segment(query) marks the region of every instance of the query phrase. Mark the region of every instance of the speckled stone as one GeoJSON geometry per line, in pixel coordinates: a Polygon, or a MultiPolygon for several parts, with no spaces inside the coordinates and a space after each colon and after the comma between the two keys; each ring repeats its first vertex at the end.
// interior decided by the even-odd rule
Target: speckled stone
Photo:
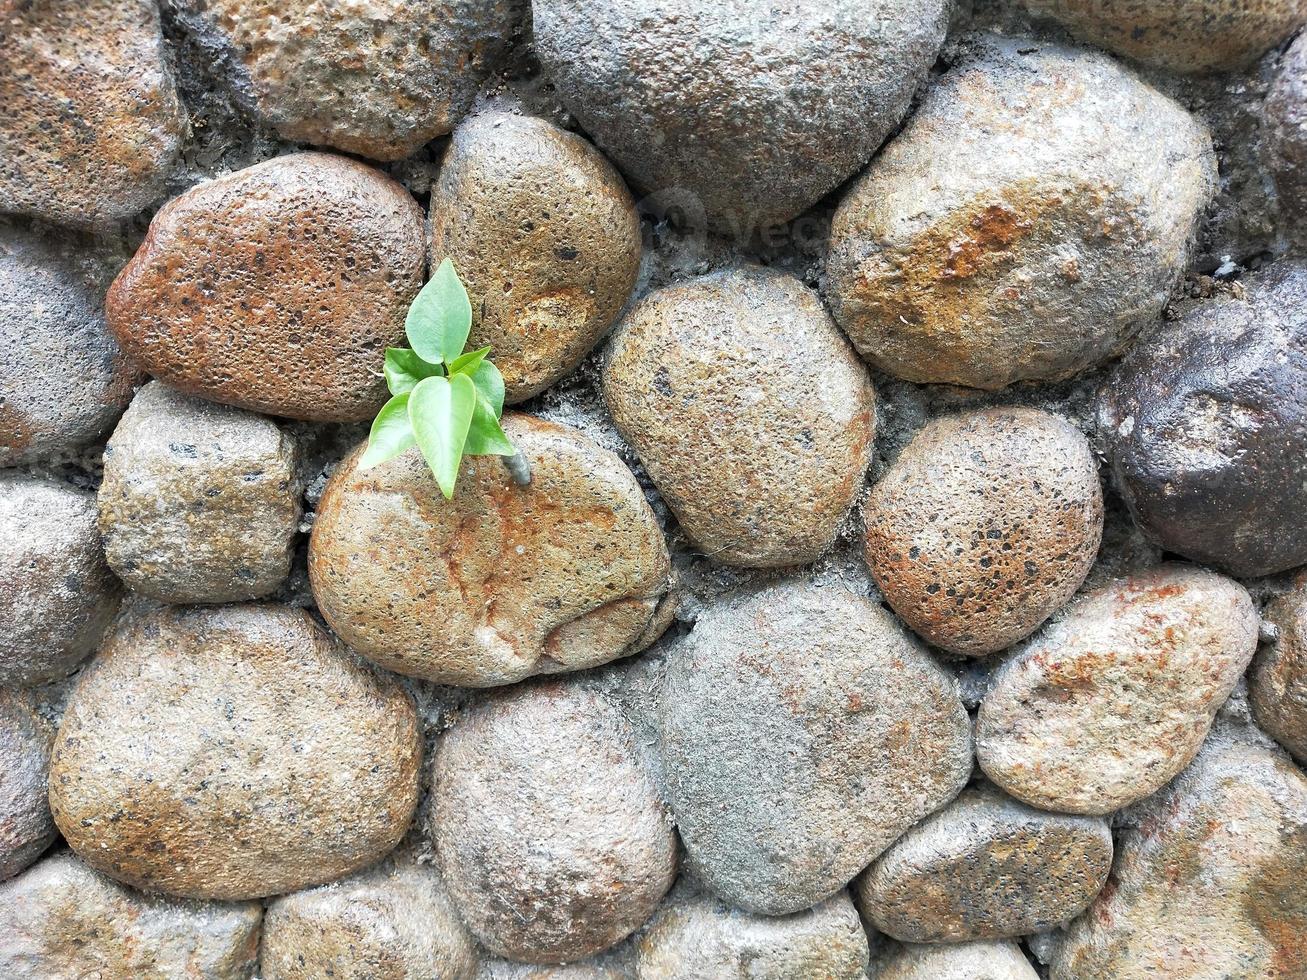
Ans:
{"type": "Polygon", "coordinates": [[[1266,606],[1265,619],[1278,629],[1278,637],[1263,647],[1256,656],[1249,678],[1249,691],[1252,711],[1259,725],[1289,751],[1301,763],[1307,766],[1307,583],[1277,597],[1266,606]]]}
{"type": "Polygon", "coordinates": [[[604,399],[620,432],[631,445],[688,536],[708,555],[724,563],[756,567],[781,567],[811,562],[830,546],[863,483],[875,432],[875,394],[865,371],[813,293],[791,276],[755,266],[745,266],[654,291],[625,316],[610,346],[603,374],[604,399]]]}
{"type": "Polygon", "coordinates": [[[872,980],[1039,980],[1039,976],[1014,942],[977,942],[936,946],[906,945],[898,948],[874,964],[868,975],[872,980]]]}
{"type": "Polygon", "coordinates": [[[535,395],[572,370],[618,318],[635,283],[641,259],[641,230],[633,200],[616,171],[588,142],[543,120],[491,111],[469,119],[456,130],[432,191],[431,266],[450,257],[468,289],[474,312],[469,348],[491,345],[494,362],[503,374],[509,404],[535,395]]]}
{"type": "Polygon", "coordinates": [[[484,959],[475,980],[631,980],[632,975],[620,958],[612,954],[601,954],[600,956],[562,965],[543,965],[522,963],[499,959],[484,959]]]}
{"type": "Polygon", "coordinates": [[[1307,35],[1301,35],[1286,52],[1265,102],[1266,123],[1269,129],[1269,165],[1279,193],[1281,211],[1299,226],[1307,226],[1307,35]]]}
{"type": "Polygon", "coordinates": [[[864,507],[867,563],[885,599],[913,630],[937,647],[974,657],[992,654],[1029,635],[1076,592],[1093,565],[1103,533],[1103,500],[1095,459],[1083,434],[1062,418],[1028,408],[993,408],[933,420],[916,436],[874,488],[864,507]]]}
{"type": "Polygon", "coordinates": [[[1041,633],[1017,650],[999,671],[980,706],[976,730],[977,757],[986,774],[1008,792],[1034,806],[1073,813],[1106,814],[1159,790],[1192,760],[1218,711],[1243,673],[1256,649],[1259,619],[1247,591],[1237,583],[1193,566],[1166,565],[1108,583],[1075,601],[1041,633]]]}
{"type": "Polygon", "coordinates": [[[34,705],[22,691],[0,689],[0,880],[12,877],[36,860],[55,839],[56,831],[48,805],[46,788],[54,729],[37,714],[34,705]]]}
{"type": "Polygon", "coordinates": [[[425,256],[421,210],[400,184],[361,163],[328,154],[302,153],[276,158],[196,186],[157,212],[144,243],[110,289],[107,302],[108,322],[125,350],[157,378],[186,393],[255,411],[318,421],[370,420],[387,398],[381,367],[386,346],[402,346],[407,309],[421,287],[425,256]]]}
{"type": "Polygon", "coordinates": [[[412,700],[393,680],[380,677],[350,655],[302,609],[249,605],[204,609],[167,608],[123,619],[70,697],[53,749],[49,801],[57,825],[72,848],[94,868],[133,886],[185,897],[239,899],[279,894],[342,877],[376,861],[398,843],[416,810],[422,738],[412,700]]]}
{"type": "Polygon", "coordinates": [[[905,128],[852,186],[833,217],[825,293],[837,320],[869,363],[906,380],[997,390],[1020,380],[1061,381],[1122,351],[1143,325],[1157,318],[1183,270],[1199,217],[1215,189],[1216,166],[1210,138],[1202,123],[1107,56],[1067,47],[991,37],[975,40],[976,53],[939,78],[905,128]]]}

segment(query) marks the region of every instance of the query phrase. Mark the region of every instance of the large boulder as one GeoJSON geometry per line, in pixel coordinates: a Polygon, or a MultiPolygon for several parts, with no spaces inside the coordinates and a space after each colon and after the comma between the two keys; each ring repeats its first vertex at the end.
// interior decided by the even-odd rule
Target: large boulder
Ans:
{"type": "Polygon", "coordinates": [[[1277,630],[1277,636],[1258,653],[1249,676],[1249,692],[1252,711],[1259,725],[1289,751],[1301,763],[1307,766],[1307,582],[1294,590],[1276,597],[1266,606],[1265,617],[1277,630]]]}
{"type": "Polygon", "coordinates": [[[36,860],[58,835],[49,810],[46,789],[54,730],[40,715],[24,692],[0,689],[0,880],[12,877],[36,860]]]}

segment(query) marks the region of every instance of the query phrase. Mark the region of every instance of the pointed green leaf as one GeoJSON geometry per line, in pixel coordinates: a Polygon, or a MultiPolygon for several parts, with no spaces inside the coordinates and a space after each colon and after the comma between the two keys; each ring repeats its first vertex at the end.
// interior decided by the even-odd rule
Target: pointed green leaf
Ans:
{"type": "Polygon", "coordinates": [[[435,377],[423,379],[410,394],[409,415],[416,440],[444,496],[448,499],[452,497],[477,399],[475,387],[467,375],[456,375],[451,378],[435,377]]]}
{"type": "Polygon", "coordinates": [[[464,451],[466,455],[490,455],[511,456],[516,454],[517,450],[502,430],[499,421],[490,405],[478,394],[476,408],[474,412],[464,451]]]}
{"type": "Polygon", "coordinates": [[[462,354],[449,365],[449,374],[462,373],[472,375],[484,360],[491,350],[490,345],[480,349],[462,354]]]}
{"type": "Polygon", "coordinates": [[[405,326],[406,334],[414,351],[425,360],[432,363],[452,362],[462,354],[471,327],[472,311],[467,292],[457,275],[450,259],[445,258],[409,308],[405,326]]]}
{"type": "Polygon", "coordinates": [[[394,395],[399,395],[410,391],[423,378],[442,375],[444,370],[440,365],[427,362],[410,349],[404,348],[388,348],[385,353],[385,358],[383,371],[390,391],[394,395]]]}
{"type": "Polygon", "coordinates": [[[492,362],[483,360],[471,376],[479,394],[488,404],[497,418],[502,415],[505,395],[505,387],[502,375],[498,369],[492,362]]]}
{"type": "Polygon", "coordinates": [[[409,394],[405,393],[391,398],[380,410],[371,427],[367,448],[360,462],[361,468],[367,469],[400,455],[415,444],[415,437],[409,418],[409,394]]]}

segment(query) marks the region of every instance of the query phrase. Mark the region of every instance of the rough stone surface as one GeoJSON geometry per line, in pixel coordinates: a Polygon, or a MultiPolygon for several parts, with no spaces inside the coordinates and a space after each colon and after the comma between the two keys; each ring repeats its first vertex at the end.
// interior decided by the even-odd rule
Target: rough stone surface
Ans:
{"type": "Polygon", "coordinates": [[[473,980],[479,962],[473,939],[460,922],[437,871],[429,865],[416,864],[411,855],[401,854],[350,878],[281,897],[268,906],[259,957],[262,980],[312,980],[326,976],[342,980],[473,980]]]}
{"type": "Polygon", "coordinates": [[[802,910],[840,890],[905,830],[958,794],[971,773],[971,731],[956,683],[884,609],[836,587],[819,588],[790,583],[710,607],[701,614],[690,637],[670,655],[660,706],[661,748],[669,798],[691,864],[708,887],[738,908],[772,916],[802,910]]]}
{"type": "Polygon", "coordinates": [[[20,234],[0,227],[0,466],[12,465],[79,448],[105,435],[130,399],[139,374],[106,329],[101,294],[64,257],[57,248],[33,234],[20,234]]]}
{"type": "Polygon", "coordinates": [[[452,501],[443,500],[422,457],[415,449],[367,472],[358,467],[362,446],[342,463],[321,501],[310,547],[309,568],[314,594],[323,616],[354,649],[388,669],[442,683],[481,687],[512,683],[532,675],[593,667],[643,649],[667,627],[674,607],[668,553],[660,528],[633,475],[619,459],[574,430],[529,416],[508,414],[503,421],[506,434],[532,462],[532,481],[526,488],[516,485],[498,457],[467,457],[452,501]]]}
{"type": "Polygon", "coordinates": [[[1259,620],[1247,591],[1237,583],[1192,566],[1167,565],[1111,582],[1079,599],[1005,663],[980,707],[976,731],[977,756],[982,769],[1008,792],[1034,806],[1073,813],[1105,814],[1155,792],[1185,767],[1198,750],[1216,712],[1230,694],[1256,650],[1259,620]]]}
{"type": "Polygon", "coordinates": [[[1092,567],[1102,538],[1103,502],[1096,461],[1083,434],[1062,418],[1027,408],[992,408],[929,422],[876,485],[864,508],[867,563],[884,597],[913,630],[933,644],[956,653],[981,656],[994,653],[1029,635],[1076,592],[1092,567]]]}
{"type": "Polygon", "coordinates": [[[978,942],[937,946],[903,946],[879,962],[869,974],[871,980],[1038,980],[1039,976],[1016,944],[1003,942],[978,942]]]}
{"type": "Polygon", "coordinates": [[[708,555],[723,563],[758,567],[782,567],[811,562],[829,547],[863,483],[874,437],[876,396],[865,371],[814,295],[795,278],[750,265],[655,291],[628,312],[610,346],[603,374],[604,399],[619,430],[633,448],[688,536],[708,555]]]}
{"type": "Polygon", "coordinates": [[[94,651],[118,607],[122,589],[106,565],[96,525],[95,494],[15,473],[0,474],[0,569],[0,675],[0,685],[30,685],[64,676],[94,651]]]}
{"type": "Polygon", "coordinates": [[[1140,809],[1137,825],[1119,832],[1117,858],[1108,883],[1089,910],[1053,946],[1051,977],[1055,980],[1149,977],[1158,980],[1222,980],[1228,978],[1291,980],[1307,975],[1307,778],[1286,759],[1263,747],[1213,736],[1188,771],[1140,809]]]}
{"type": "Polygon", "coordinates": [[[507,960],[483,960],[481,969],[476,976],[476,980],[631,980],[632,975],[622,962],[616,962],[612,955],[606,954],[598,957],[563,965],[552,966],[520,963],[507,960]]]}
{"type": "Polygon", "coordinates": [[[433,3],[414,3],[403,0],[371,0],[367,3],[334,3],[323,0],[286,4],[260,0],[173,0],[179,18],[205,53],[220,69],[241,105],[255,112],[287,140],[323,145],[378,160],[401,160],[432,139],[450,132],[472,103],[477,90],[500,59],[524,11],[527,0],[439,0],[433,3]]]}
{"type": "Polygon", "coordinates": [[[164,58],[158,8],[154,0],[39,0],[15,2],[0,4],[0,103],[6,110],[0,117],[0,211],[34,215],[56,223],[99,228],[132,217],[161,194],[187,130],[186,117],[164,58]]]}
{"type": "Polygon", "coordinates": [[[635,283],[641,259],[641,230],[633,199],[615,170],[586,140],[540,119],[490,111],[467,120],[454,134],[432,193],[431,265],[451,257],[470,294],[474,315],[469,348],[493,345],[492,357],[504,376],[508,403],[533,397],[572,370],[618,318],[635,283]]]}
{"type": "Polygon", "coordinates": [[[46,787],[54,729],[37,714],[33,703],[22,692],[0,689],[0,880],[12,877],[36,860],[55,838],[56,830],[48,807],[46,787]]]}
{"type": "Polygon", "coordinates": [[[94,868],[134,886],[187,897],[233,899],[273,895],[340,878],[377,860],[399,842],[416,808],[421,741],[414,704],[399,686],[360,664],[302,610],[248,605],[206,609],[168,608],[125,618],[79,681],[61,722],[52,757],[49,800],[56,823],[70,845],[94,868]]]}
{"type": "Polygon", "coordinates": [[[578,959],[611,947],[646,922],[676,876],[676,840],[627,720],[607,697],[579,685],[555,681],[518,686],[481,702],[441,738],[434,757],[431,829],[442,873],[465,923],[491,953],[527,962],[558,963],[578,959]]]}
{"type": "Polygon", "coordinates": [[[1031,808],[987,786],[965,790],[951,805],[927,818],[894,843],[858,881],[859,906],[879,931],[906,942],[933,943],[1017,937],[1065,923],[1083,911],[1105,883],[1112,861],[1112,836],[1107,822],[1099,818],[1046,813],[1031,808]]]}
{"type": "Polygon", "coordinates": [[[1203,304],[1179,322],[1165,326],[1135,349],[1104,385],[1098,419],[1117,484],[1141,530],[1165,549],[1242,576],[1259,576],[1307,563],[1307,523],[1300,518],[1307,509],[1307,264],[1285,260],[1251,282],[1249,301],[1231,299],[1203,304]]]}
{"type": "Polygon", "coordinates": [[[949,5],[941,0],[825,0],[760,6],[747,0],[581,0],[535,0],[533,7],[536,48],[564,103],[640,188],[680,210],[688,223],[708,225],[746,239],[753,231],[794,217],[861,167],[903,117],[916,88],[932,66],[943,39],[949,5]]]}
{"type": "Polygon", "coordinates": [[[826,293],[836,318],[868,361],[905,380],[996,390],[1021,380],[1060,381],[1119,352],[1160,313],[1183,268],[1199,215],[1214,190],[1215,160],[1209,135],[1184,109],[1102,54],[1024,40],[993,39],[977,43],[978,53],[934,83],[902,133],[882,152],[841,202],[832,226],[826,293]]]}
{"type": "Polygon", "coordinates": [[[1257,655],[1249,680],[1251,706],[1258,725],[1281,744],[1301,763],[1307,765],[1307,585],[1302,585],[1294,591],[1278,596],[1269,603],[1265,612],[1266,619],[1278,629],[1278,638],[1264,647],[1257,655]]]}
{"type": "Polygon", "coordinates": [[[141,894],[98,874],[68,852],[50,856],[0,888],[0,974],[10,980],[176,980],[181,977],[209,980],[245,980],[253,974],[258,948],[262,907],[253,901],[236,904],[179,900],[141,894]]]}
{"type": "Polygon", "coordinates": [[[1288,50],[1265,102],[1265,112],[1268,129],[1269,167],[1278,189],[1282,211],[1297,225],[1307,225],[1307,34],[1303,34],[1288,50]]]}
{"type": "Polygon", "coordinates": [[[401,345],[408,306],[421,287],[425,256],[421,209],[400,185],[363,164],[327,154],[301,153],[273,159],[194,187],[157,212],[144,243],[110,289],[107,305],[109,323],[125,350],[155,376],[186,393],[269,414],[324,421],[370,420],[387,396],[380,371],[385,347],[401,345]]]}

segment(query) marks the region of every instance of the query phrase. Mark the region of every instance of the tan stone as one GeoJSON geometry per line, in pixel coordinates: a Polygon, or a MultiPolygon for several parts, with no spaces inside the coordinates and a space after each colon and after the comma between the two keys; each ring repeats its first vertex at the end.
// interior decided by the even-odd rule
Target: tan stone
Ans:
{"type": "Polygon", "coordinates": [[[0,689],[0,881],[13,876],[35,861],[57,836],[48,805],[46,788],[54,730],[37,712],[33,703],[24,692],[0,689]]]}
{"type": "Polygon", "coordinates": [[[1009,942],[978,942],[937,946],[904,945],[874,964],[869,974],[870,980],[1039,980],[1039,976],[1017,946],[1009,942]]]}
{"type": "Polygon", "coordinates": [[[1301,585],[1293,591],[1278,596],[1267,605],[1264,617],[1278,629],[1278,637],[1258,653],[1249,678],[1249,693],[1254,716],[1261,727],[1289,751],[1300,763],[1307,764],[1307,585],[1301,585]]]}

